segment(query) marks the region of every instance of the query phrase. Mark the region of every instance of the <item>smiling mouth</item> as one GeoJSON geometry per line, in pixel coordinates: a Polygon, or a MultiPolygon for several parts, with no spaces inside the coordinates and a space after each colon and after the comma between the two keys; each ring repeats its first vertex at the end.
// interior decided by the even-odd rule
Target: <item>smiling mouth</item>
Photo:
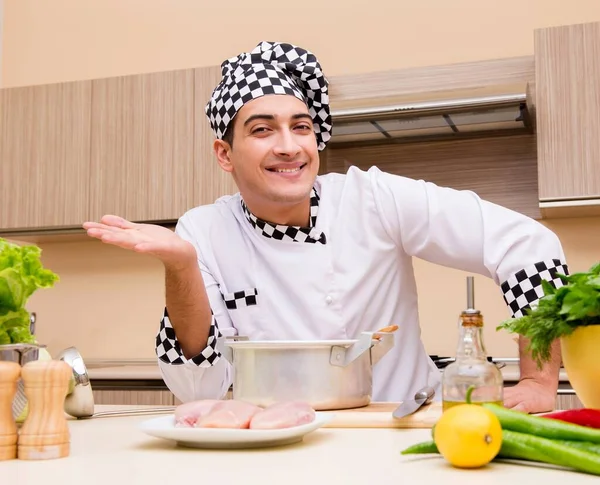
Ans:
{"type": "Polygon", "coordinates": [[[298,172],[303,169],[306,165],[306,163],[298,167],[294,168],[267,168],[268,171],[276,173],[291,173],[298,172]]]}

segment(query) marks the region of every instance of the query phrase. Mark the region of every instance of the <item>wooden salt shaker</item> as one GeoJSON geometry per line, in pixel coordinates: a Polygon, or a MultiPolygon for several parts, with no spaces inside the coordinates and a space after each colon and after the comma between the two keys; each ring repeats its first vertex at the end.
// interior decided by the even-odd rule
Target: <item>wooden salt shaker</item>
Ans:
{"type": "Polygon", "coordinates": [[[17,446],[18,434],[17,426],[12,411],[12,406],[16,392],[18,380],[21,372],[21,367],[18,363],[9,361],[0,361],[0,461],[15,459],[17,458],[17,446]]]}
{"type": "Polygon", "coordinates": [[[21,372],[25,392],[29,405],[29,411],[21,429],[18,440],[18,458],[25,460],[39,460],[54,459],[68,456],[70,452],[70,434],[64,410],[64,401],[67,394],[72,370],[70,366],[63,361],[55,360],[48,361],[31,361],[24,365],[21,372]]]}

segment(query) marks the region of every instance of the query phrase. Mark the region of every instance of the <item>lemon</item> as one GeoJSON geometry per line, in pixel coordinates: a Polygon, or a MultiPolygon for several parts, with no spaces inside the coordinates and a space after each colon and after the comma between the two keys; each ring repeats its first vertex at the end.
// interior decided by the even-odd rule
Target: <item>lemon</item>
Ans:
{"type": "Polygon", "coordinates": [[[494,459],[500,450],[502,442],[502,430],[501,425],[496,415],[484,407],[473,404],[461,404],[445,411],[435,425],[434,440],[441,455],[452,465],[459,468],[476,468],[484,466],[494,459]]]}

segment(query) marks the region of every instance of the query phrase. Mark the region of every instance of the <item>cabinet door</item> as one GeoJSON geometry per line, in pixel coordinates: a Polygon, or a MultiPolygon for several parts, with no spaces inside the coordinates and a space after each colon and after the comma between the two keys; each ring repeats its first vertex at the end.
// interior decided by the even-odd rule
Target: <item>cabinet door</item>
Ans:
{"type": "Polygon", "coordinates": [[[600,22],[548,28],[535,31],[536,98],[538,144],[539,201],[591,199],[600,198],[600,22]]]}
{"type": "Polygon", "coordinates": [[[213,145],[215,138],[205,113],[205,107],[214,89],[221,79],[221,69],[217,66],[195,69],[195,141],[194,164],[195,169],[194,176],[194,198],[196,205],[212,204],[218,197],[236,193],[238,189],[231,175],[221,169],[214,154],[213,145]]]}
{"type": "Polygon", "coordinates": [[[0,90],[0,229],[25,229],[70,226],[79,226],[88,217],[87,202],[89,194],[90,130],[91,82],[75,82],[0,90]]]}
{"type": "Polygon", "coordinates": [[[557,410],[576,409],[580,409],[585,407],[574,392],[563,392],[559,391],[556,398],[555,407],[557,410]]]}
{"type": "Polygon", "coordinates": [[[115,214],[134,221],[167,221],[176,219],[193,206],[194,186],[193,168],[194,80],[194,70],[185,70],[94,80],[92,101],[90,214],[95,220],[106,214],[115,214]]]}

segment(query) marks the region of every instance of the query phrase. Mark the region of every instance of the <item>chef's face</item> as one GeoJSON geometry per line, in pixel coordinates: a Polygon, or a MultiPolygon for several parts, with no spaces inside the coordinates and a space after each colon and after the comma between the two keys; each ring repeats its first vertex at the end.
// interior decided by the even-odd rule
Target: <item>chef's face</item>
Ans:
{"type": "Polygon", "coordinates": [[[253,205],[265,213],[274,203],[278,206],[298,204],[308,198],[319,168],[319,155],[312,121],[305,103],[291,95],[266,95],[248,102],[238,112],[234,120],[232,146],[221,140],[215,140],[215,151],[221,167],[232,174],[243,198],[249,206],[253,205]]]}

